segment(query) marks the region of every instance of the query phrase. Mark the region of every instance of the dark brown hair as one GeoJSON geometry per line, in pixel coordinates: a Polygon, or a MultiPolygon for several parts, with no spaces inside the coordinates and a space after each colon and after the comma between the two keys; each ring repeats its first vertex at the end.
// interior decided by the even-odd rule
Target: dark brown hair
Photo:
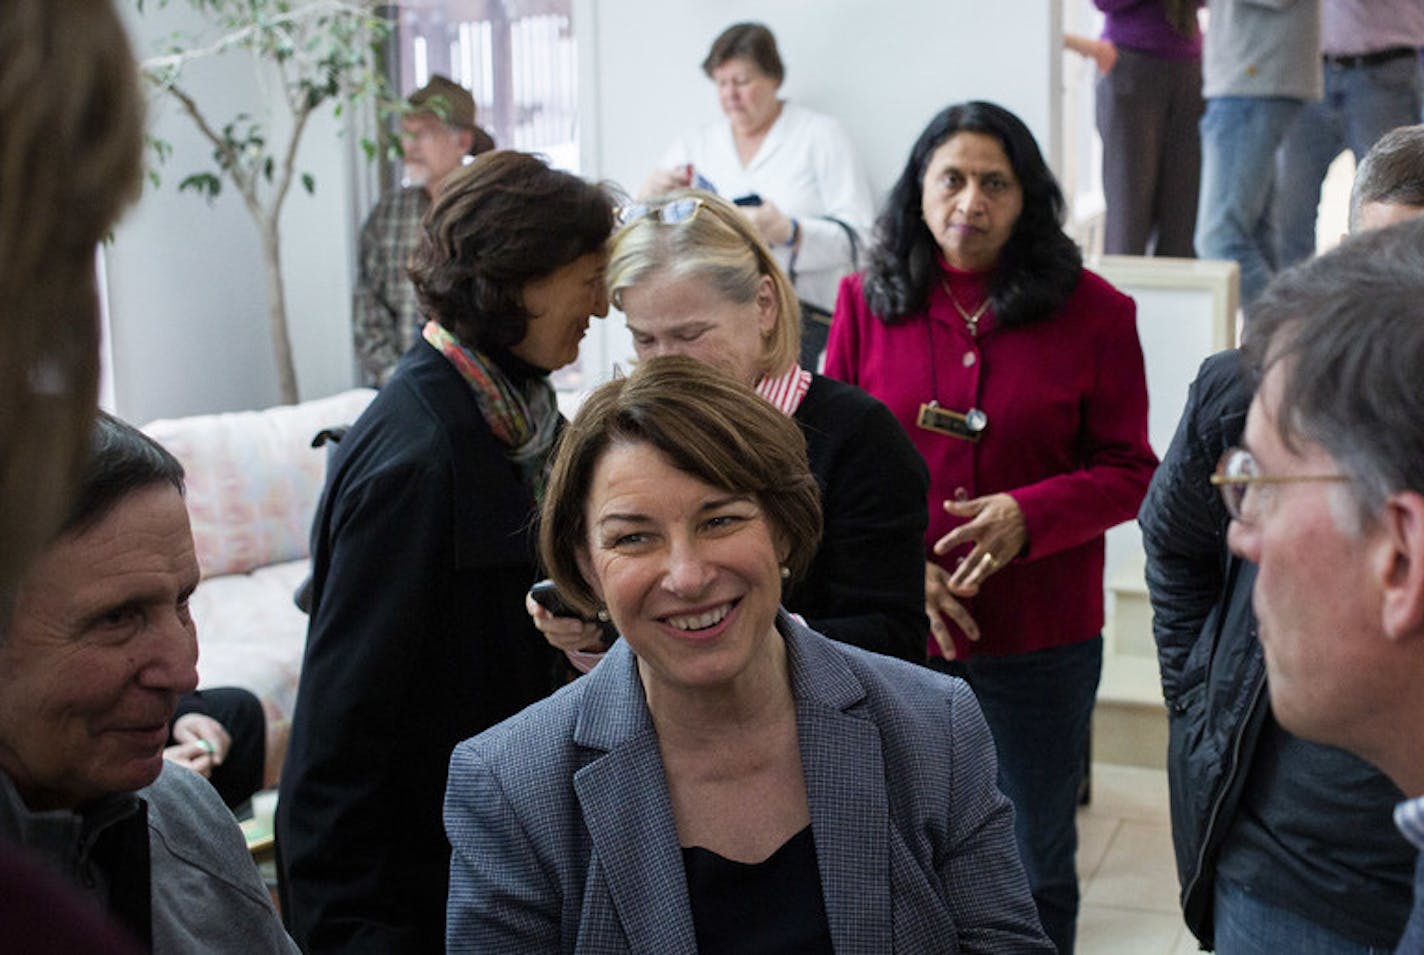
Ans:
{"type": "Polygon", "coordinates": [[[665,455],[673,466],[719,489],[755,496],[779,543],[787,548],[788,585],[802,578],[818,549],[822,526],[818,487],[809,469],[803,436],[794,422],[742,384],[700,362],[684,356],[662,356],[641,363],[629,377],[612,380],[592,393],[562,436],[542,509],[540,543],[543,561],[561,593],[580,611],[591,614],[599,602],[579,569],[578,554],[588,552],[586,509],[596,465],[611,447],[621,444],[647,444],[665,455]]]}
{"type": "Polygon", "coordinates": [[[873,312],[889,325],[922,311],[939,276],[939,247],[922,214],[924,178],[932,157],[941,145],[962,131],[992,136],[1001,146],[1023,191],[1022,209],[987,284],[999,328],[1017,327],[1051,318],[1073,292],[1081,278],[1082,262],[1078,247],[1061,229],[1067,207],[1060,188],[1027,126],[1012,112],[991,102],[973,101],[951,105],[937,114],[920,134],[900,176],[881,209],[864,283],[867,301],[873,312]]]}
{"type": "Polygon", "coordinates": [[[1384,134],[1367,153],[1358,166],[1352,189],[1350,205],[1350,228],[1356,230],[1361,209],[1366,203],[1385,203],[1415,207],[1424,206],[1424,125],[1410,125],[1396,128],[1384,134]]]}
{"type": "Polygon", "coordinates": [[[483,350],[514,345],[524,338],[530,316],[523,303],[523,286],[550,274],[582,256],[602,249],[614,226],[614,201],[605,189],[572,174],[551,168],[543,158],[510,150],[485,153],[444,180],[422,224],[424,236],[410,263],[410,275],[426,316],[440,323],[467,346],[483,350]]]}
{"type": "Polygon", "coordinates": [[[1297,451],[1305,442],[1319,444],[1351,478],[1359,526],[1369,526],[1391,494],[1404,490],[1424,493],[1424,408],[1418,376],[1424,354],[1424,218],[1417,218],[1351,237],[1328,252],[1278,274],[1248,312],[1243,350],[1247,368],[1261,376],[1278,364],[1283,380],[1275,415],[1277,432],[1286,447],[1297,451]]]}
{"type": "Polygon", "coordinates": [[[744,58],[755,64],[759,70],[780,84],[784,80],[785,69],[777,48],[775,37],[764,24],[752,22],[741,22],[728,27],[715,39],[702,65],[703,72],[710,78],[713,71],[728,61],[737,58],[744,58]]]}

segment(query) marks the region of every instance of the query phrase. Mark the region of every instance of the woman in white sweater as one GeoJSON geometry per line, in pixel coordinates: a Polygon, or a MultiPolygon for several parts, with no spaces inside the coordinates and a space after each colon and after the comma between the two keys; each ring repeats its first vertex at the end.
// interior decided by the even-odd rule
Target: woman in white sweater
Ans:
{"type": "Polygon", "coordinates": [[[647,199],[688,185],[718,193],[741,206],[794,284],[803,309],[802,366],[814,370],[825,342],[840,277],[856,270],[858,253],[869,233],[874,211],[869,184],[847,133],[835,119],[778,98],[785,71],[771,30],[759,23],[736,23],[716,38],[701,68],[715,84],[725,119],[687,134],[672,145],[639,194],[647,199]]]}

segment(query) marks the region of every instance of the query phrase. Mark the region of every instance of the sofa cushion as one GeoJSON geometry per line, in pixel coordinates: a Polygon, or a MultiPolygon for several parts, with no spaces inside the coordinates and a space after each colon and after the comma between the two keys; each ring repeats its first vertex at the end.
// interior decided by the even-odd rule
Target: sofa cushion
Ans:
{"type": "Polygon", "coordinates": [[[309,572],[309,560],[301,559],[260,568],[252,573],[219,576],[202,581],[189,602],[199,640],[199,688],[238,686],[251,690],[262,701],[268,725],[268,785],[274,783],[284,755],[303,656],[308,618],[294,604],[292,594],[309,572]]]}
{"type": "Polygon", "coordinates": [[[186,470],[186,497],[199,562],[204,578],[247,572],[262,566],[308,557],[310,528],[324,480],[327,450],[311,448],[312,437],[324,427],[352,423],[376,394],[372,389],[355,389],[326,398],[263,410],[155,420],[143,428],[179,459],[186,470]]]}

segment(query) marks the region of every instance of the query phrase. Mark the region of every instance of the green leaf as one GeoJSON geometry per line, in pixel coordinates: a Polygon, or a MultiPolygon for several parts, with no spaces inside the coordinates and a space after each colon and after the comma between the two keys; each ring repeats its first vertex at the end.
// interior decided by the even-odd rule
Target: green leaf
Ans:
{"type": "Polygon", "coordinates": [[[313,176],[308,173],[303,173],[301,177],[302,185],[309,194],[314,194],[315,188],[315,181],[313,176]]]}
{"type": "Polygon", "coordinates": [[[182,192],[191,189],[199,193],[211,204],[221,192],[222,183],[219,177],[208,172],[190,174],[179,183],[178,191],[182,192]]]}

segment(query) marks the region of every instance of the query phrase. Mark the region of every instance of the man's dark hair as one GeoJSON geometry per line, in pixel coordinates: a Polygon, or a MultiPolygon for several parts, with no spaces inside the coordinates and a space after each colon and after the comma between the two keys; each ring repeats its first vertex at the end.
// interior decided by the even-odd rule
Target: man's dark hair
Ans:
{"type": "Polygon", "coordinates": [[[1424,363],[1424,217],[1349,238],[1333,250],[1279,275],[1251,309],[1244,348],[1248,365],[1259,375],[1278,365],[1284,376],[1276,424],[1283,443],[1294,450],[1302,440],[1321,445],[1350,477],[1363,523],[1372,520],[1390,494],[1406,489],[1424,493],[1424,390],[1420,384],[1424,363]]]}
{"type": "Polygon", "coordinates": [[[60,531],[61,535],[79,534],[95,526],[123,499],[132,493],[156,484],[169,484],[182,494],[184,490],[184,470],[178,459],[156,441],[133,426],[101,410],[97,416],[90,443],[90,454],[81,475],[77,495],[60,531]]]}
{"type": "Polygon", "coordinates": [[[785,78],[785,68],[779,53],[774,35],[764,24],[753,22],[741,22],[729,26],[714,40],[702,65],[703,72],[710,78],[713,72],[729,60],[740,58],[749,60],[763,73],[780,84],[785,78]]]}
{"type": "Polygon", "coordinates": [[[973,132],[991,136],[1001,144],[1022,190],[1023,207],[988,284],[998,327],[1015,327],[1050,318],[1070,295],[1081,277],[1082,261],[1078,248],[1062,229],[1066,206],[1064,198],[1030,131],[1016,115],[993,103],[972,101],[949,106],[932,119],[917,140],[878,220],[865,281],[866,297],[871,310],[889,324],[924,309],[938,273],[938,246],[922,216],[923,179],[934,151],[958,132],[973,132]]]}
{"type": "MultiPolygon", "coordinates": [[[[98,411],[91,433],[88,454],[83,465],[69,511],[55,537],[81,534],[98,524],[128,495],[154,485],[167,484],[184,493],[184,469],[179,461],[157,442],[134,427],[103,411],[98,411]]],[[[14,587],[0,590],[0,639],[13,610],[16,592],[14,587]]]]}
{"type": "Polygon", "coordinates": [[[482,350],[510,347],[524,338],[530,316],[523,303],[524,285],[545,277],[582,256],[602,249],[614,226],[614,203],[608,191],[573,174],[551,168],[543,158],[514,151],[504,150],[486,153],[450,175],[442,184],[422,224],[423,238],[411,261],[410,276],[427,317],[439,322],[466,346],[482,350]]]}
{"type": "Polygon", "coordinates": [[[1359,165],[1352,188],[1349,213],[1351,231],[1356,230],[1361,207],[1367,203],[1387,203],[1406,206],[1424,206],[1424,125],[1397,127],[1381,137],[1369,151],[1359,165]]]}

